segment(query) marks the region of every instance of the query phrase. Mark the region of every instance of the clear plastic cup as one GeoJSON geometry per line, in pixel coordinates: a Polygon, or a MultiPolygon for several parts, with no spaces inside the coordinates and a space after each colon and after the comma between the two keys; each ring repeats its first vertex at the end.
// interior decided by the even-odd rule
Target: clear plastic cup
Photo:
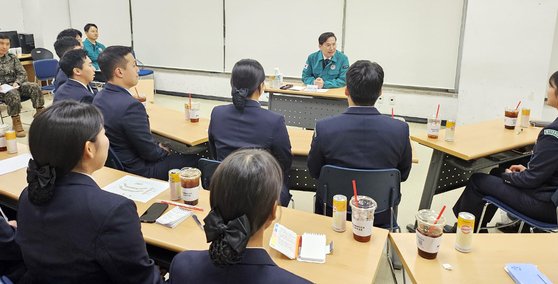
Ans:
{"type": "Polygon", "coordinates": [[[350,201],[351,208],[352,212],[352,225],[353,235],[354,239],[360,242],[368,242],[371,237],[374,220],[374,214],[377,207],[377,203],[371,198],[367,196],[359,195],[358,198],[358,208],[353,195],[350,201]]]}
{"type": "Polygon", "coordinates": [[[428,259],[435,259],[437,255],[442,240],[443,230],[446,221],[443,216],[435,223],[438,213],[433,210],[427,209],[422,209],[417,213],[416,218],[417,222],[416,235],[418,254],[422,257],[428,259]]]}

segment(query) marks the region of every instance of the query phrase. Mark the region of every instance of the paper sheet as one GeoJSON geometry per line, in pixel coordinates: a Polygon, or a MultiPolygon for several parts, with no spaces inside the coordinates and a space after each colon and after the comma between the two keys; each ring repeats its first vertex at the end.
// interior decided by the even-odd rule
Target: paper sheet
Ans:
{"type": "Polygon", "coordinates": [[[24,153],[11,158],[5,159],[0,161],[0,175],[2,175],[19,170],[19,169],[26,168],[28,165],[29,159],[33,158],[32,157],[30,153],[24,153]]]}
{"type": "Polygon", "coordinates": [[[12,86],[7,84],[2,84],[4,85],[0,85],[0,93],[6,93],[14,89],[17,89],[12,86]]]}
{"type": "Polygon", "coordinates": [[[158,195],[169,187],[168,183],[161,181],[152,180],[144,178],[131,176],[125,176],[103,188],[104,190],[123,196],[135,201],[145,203],[158,195]]]}

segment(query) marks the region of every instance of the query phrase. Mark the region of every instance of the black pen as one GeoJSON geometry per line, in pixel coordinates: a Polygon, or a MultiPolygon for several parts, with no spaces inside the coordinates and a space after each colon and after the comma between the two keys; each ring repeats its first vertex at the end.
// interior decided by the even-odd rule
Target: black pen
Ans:
{"type": "Polygon", "coordinates": [[[198,215],[192,214],[192,217],[202,231],[204,231],[204,229],[202,225],[197,216],[198,215]]]}

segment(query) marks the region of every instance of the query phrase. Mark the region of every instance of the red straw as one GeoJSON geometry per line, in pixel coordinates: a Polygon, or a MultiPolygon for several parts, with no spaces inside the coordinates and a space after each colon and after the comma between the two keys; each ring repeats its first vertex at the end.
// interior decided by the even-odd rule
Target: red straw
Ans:
{"type": "Polygon", "coordinates": [[[438,119],[439,112],[440,108],[440,104],[437,105],[436,117],[434,118],[438,119]]]}
{"type": "Polygon", "coordinates": [[[192,109],[192,101],[191,94],[187,94],[189,95],[189,109],[192,109]]]}
{"type": "Polygon", "coordinates": [[[391,110],[392,120],[394,117],[394,108],[391,108],[391,110]]]}
{"type": "Polygon", "coordinates": [[[358,201],[358,197],[356,184],[356,180],[352,180],[353,189],[354,193],[355,205],[358,209],[359,208],[358,201]]]}
{"type": "MultiPolygon", "coordinates": [[[[437,224],[437,223],[441,217],[444,211],[445,211],[446,205],[444,205],[441,210],[434,222],[433,225],[437,224]]],[[[432,230],[434,227],[435,226],[430,226],[429,230],[428,231],[429,235],[430,234],[432,230]]]]}
{"type": "Polygon", "coordinates": [[[516,110],[517,110],[521,103],[521,100],[520,100],[517,105],[515,109],[516,110]]]}

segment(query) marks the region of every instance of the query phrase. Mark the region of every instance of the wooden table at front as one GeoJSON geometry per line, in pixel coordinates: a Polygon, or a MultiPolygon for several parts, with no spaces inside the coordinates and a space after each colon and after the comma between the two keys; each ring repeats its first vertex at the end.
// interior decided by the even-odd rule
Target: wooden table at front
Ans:
{"type": "Polygon", "coordinates": [[[208,135],[209,119],[201,118],[199,122],[193,123],[185,119],[185,114],[182,112],[166,108],[154,104],[146,103],[146,109],[149,116],[151,131],[159,136],[164,137],[189,146],[195,146],[208,142],[208,135]]]}
{"type": "MultiPolygon", "coordinates": [[[[350,221],[346,224],[348,229],[342,233],[335,232],[331,229],[332,218],[282,207],[278,214],[279,222],[299,234],[306,232],[326,234],[328,242],[334,241],[335,249],[333,253],[327,256],[326,264],[305,263],[289,259],[276,251],[269,248],[269,241],[272,225],[265,233],[264,246],[278,265],[315,283],[327,283],[336,282],[341,278],[348,283],[372,283],[375,277],[377,268],[382,257],[383,250],[389,231],[374,227],[372,241],[365,243],[359,243],[353,239],[350,221]]],[[[171,229],[160,225],[142,223],[142,231],[145,241],[151,245],[172,252],[180,252],[186,250],[205,250],[210,246],[206,243],[205,234],[196,224],[193,219],[189,218],[175,228],[171,229]]],[[[4,196],[16,202],[26,184],[26,169],[21,169],[14,172],[0,176],[0,196],[4,196]]],[[[127,173],[105,167],[93,174],[99,186],[103,187],[126,175],[127,173]]],[[[142,214],[152,203],[161,200],[170,200],[170,194],[168,189],[147,203],[136,202],[138,214],[142,214]]],[[[201,190],[200,195],[200,202],[198,206],[204,208],[204,212],[197,213],[201,221],[209,213],[209,191],[201,190]]]]}
{"type": "Polygon", "coordinates": [[[519,133],[514,130],[505,129],[502,120],[492,120],[484,122],[456,127],[454,142],[448,142],[444,140],[445,130],[441,130],[438,139],[428,138],[425,130],[417,134],[411,135],[411,139],[434,150],[432,156],[420,203],[419,209],[430,208],[431,203],[434,195],[465,186],[469,178],[474,172],[525,157],[531,154],[526,151],[511,151],[513,150],[534,144],[541,128],[530,127],[522,129],[519,133]]]}
{"type": "Polygon", "coordinates": [[[304,128],[313,129],[317,120],[344,112],[348,106],[347,98],[345,95],[345,88],[340,88],[330,89],[324,92],[313,92],[286,90],[267,88],[265,90],[269,95],[269,109],[285,116],[285,120],[287,125],[300,127],[304,128]]]}
{"type": "Polygon", "coordinates": [[[558,282],[558,246],[558,234],[474,234],[473,239],[473,251],[469,253],[461,253],[454,248],[456,234],[444,234],[437,258],[433,260],[428,260],[419,256],[417,252],[416,235],[411,233],[392,233],[388,237],[401,259],[405,269],[413,283],[427,283],[431,284],[440,283],[514,283],[511,277],[505,272],[504,267],[507,263],[531,263],[537,265],[540,271],[544,273],[551,281],[558,282]],[[448,264],[452,265],[452,270],[443,269],[442,264],[448,264]]]}

